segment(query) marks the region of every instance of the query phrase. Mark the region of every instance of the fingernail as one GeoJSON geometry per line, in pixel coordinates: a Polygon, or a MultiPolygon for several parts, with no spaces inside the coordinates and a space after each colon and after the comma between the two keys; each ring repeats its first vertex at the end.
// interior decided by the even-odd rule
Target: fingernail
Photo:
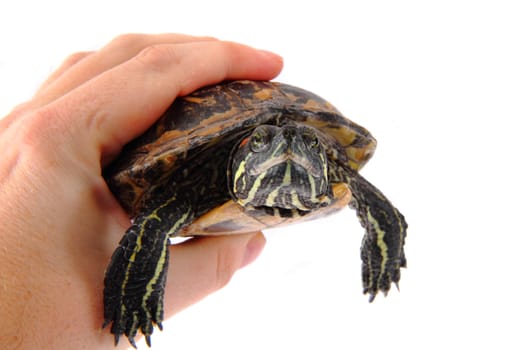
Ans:
{"type": "Polygon", "coordinates": [[[263,55],[271,59],[277,60],[281,62],[283,61],[283,57],[277,54],[270,51],[264,50],[259,49],[258,51],[263,55]]]}
{"type": "Polygon", "coordinates": [[[259,232],[252,237],[248,242],[245,248],[245,252],[243,260],[240,267],[244,267],[248,265],[254,261],[260,254],[265,246],[266,240],[263,234],[259,232]]]}

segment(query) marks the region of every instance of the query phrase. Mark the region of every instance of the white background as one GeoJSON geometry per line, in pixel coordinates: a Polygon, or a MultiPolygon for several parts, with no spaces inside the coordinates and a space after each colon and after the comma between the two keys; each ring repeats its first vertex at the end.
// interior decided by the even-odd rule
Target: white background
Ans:
{"type": "Polygon", "coordinates": [[[279,52],[285,59],[285,68],[278,80],[310,89],[329,100],[348,117],[370,129],[379,142],[377,153],[362,173],[386,193],[404,214],[409,224],[406,248],[409,268],[402,272],[401,292],[393,290],[386,299],[380,295],[372,305],[361,293],[359,247],[363,231],[350,209],[320,221],[267,232],[268,243],[260,259],[236,275],[228,287],[165,322],[165,331],[153,335],[154,349],[371,349],[400,348],[443,349],[475,348],[524,349],[524,321],[524,221],[523,119],[525,114],[525,12],[519,1],[272,1],[114,2],[93,0],[60,4],[53,1],[11,2],[0,5],[0,115],[6,114],[14,105],[28,98],[39,84],[71,52],[98,48],[117,34],[128,32],[178,32],[216,36],[279,52]]]}

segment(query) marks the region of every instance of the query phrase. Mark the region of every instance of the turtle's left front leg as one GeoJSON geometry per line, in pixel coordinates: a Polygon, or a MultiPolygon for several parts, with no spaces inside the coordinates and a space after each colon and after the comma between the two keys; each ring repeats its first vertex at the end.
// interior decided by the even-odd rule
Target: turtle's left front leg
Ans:
{"type": "Polygon", "coordinates": [[[352,171],[348,182],[352,193],[352,199],[349,205],[356,210],[361,223],[366,231],[361,248],[362,268],[363,292],[370,294],[370,302],[372,302],[379,290],[387,294],[392,283],[398,284],[400,277],[400,268],[406,267],[406,260],[404,252],[404,246],[407,228],[407,224],[403,216],[379,190],[356,172],[352,171]]]}
{"type": "Polygon", "coordinates": [[[192,220],[192,209],[185,203],[177,200],[173,197],[162,203],[156,204],[150,212],[142,213],[135,218],[131,227],[127,230],[118,247],[113,254],[104,279],[104,327],[111,324],[111,332],[115,337],[115,345],[118,341],[120,336],[125,334],[132,346],[136,347],[134,339],[139,329],[144,335],[149,346],[154,324],[162,330],[163,310],[163,301],[169,257],[169,237],[175,235],[180,229],[192,220]]]}

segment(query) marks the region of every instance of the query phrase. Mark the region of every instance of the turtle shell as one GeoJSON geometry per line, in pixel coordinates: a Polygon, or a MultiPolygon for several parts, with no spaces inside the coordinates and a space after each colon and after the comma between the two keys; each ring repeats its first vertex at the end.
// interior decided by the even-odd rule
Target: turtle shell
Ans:
{"type": "MultiPolygon", "coordinates": [[[[220,140],[230,135],[236,135],[262,124],[303,123],[318,130],[329,146],[327,153],[330,158],[355,170],[359,170],[373,155],[377,142],[367,130],[346,118],[331,104],[315,94],[293,86],[275,82],[251,81],[231,81],[203,88],[187,96],[178,98],[174,102],[157,122],[140,137],[126,146],[121,155],[106,172],[105,176],[113,192],[131,217],[136,216],[143,206],[142,197],[154,185],[162,182],[176,170],[185,166],[185,162],[193,152],[214,152],[214,147],[221,147],[220,140]]],[[[233,201],[229,201],[206,214],[182,231],[182,235],[217,234],[236,232],[250,232],[296,220],[272,217],[252,219],[244,214],[243,209],[233,201]]],[[[328,208],[323,208],[312,214],[312,218],[327,214],[347,205],[351,196],[348,186],[337,184],[333,190],[337,200],[328,208]]]]}

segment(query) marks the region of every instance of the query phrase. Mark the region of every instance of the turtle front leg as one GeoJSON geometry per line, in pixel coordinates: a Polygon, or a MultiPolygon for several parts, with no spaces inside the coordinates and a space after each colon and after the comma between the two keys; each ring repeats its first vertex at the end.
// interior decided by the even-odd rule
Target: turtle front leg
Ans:
{"type": "Polygon", "coordinates": [[[386,295],[390,289],[392,281],[397,286],[401,276],[400,268],[406,267],[406,260],[404,252],[404,245],[406,234],[407,224],[403,216],[379,190],[356,172],[352,172],[349,183],[352,194],[350,205],[355,209],[362,225],[366,231],[361,248],[362,270],[363,292],[370,295],[369,302],[373,301],[378,291],[382,291],[386,295]]]}
{"type": "Polygon", "coordinates": [[[126,336],[132,346],[136,347],[134,339],[139,330],[146,338],[146,342],[150,347],[150,338],[155,324],[162,331],[163,309],[163,301],[169,257],[169,237],[174,235],[191,220],[191,211],[179,202],[171,198],[151,212],[137,216],[132,225],[127,231],[113,254],[105,275],[104,284],[104,319],[103,328],[111,324],[110,332],[114,334],[116,346],[122,334],[126,336]]]}

